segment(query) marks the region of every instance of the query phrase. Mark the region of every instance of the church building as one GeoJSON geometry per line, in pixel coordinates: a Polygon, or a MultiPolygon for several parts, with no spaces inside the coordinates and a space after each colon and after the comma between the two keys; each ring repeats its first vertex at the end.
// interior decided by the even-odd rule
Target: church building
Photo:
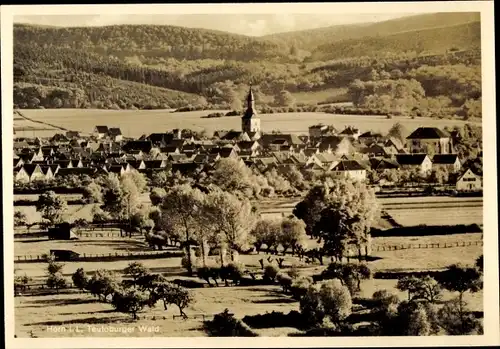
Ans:
{"type": "Polygon", "coordinates": [[[242,118],[242,131],[247,133],[248,135],[258,133],[260,133],[261,129],[260,124],[260,118],[257,114],[255,107],[255,101],[251,86],[247,98],[247,108],[242,118]]]}

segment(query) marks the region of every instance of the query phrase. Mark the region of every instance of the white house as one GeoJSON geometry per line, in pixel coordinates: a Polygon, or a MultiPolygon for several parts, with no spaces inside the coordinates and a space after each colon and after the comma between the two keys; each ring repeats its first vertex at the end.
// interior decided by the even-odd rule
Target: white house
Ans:
{"type": "Polygon", "coordinates": [[[482,188],[482,178],[474,173],[473,173],[471,169],[467,169],[463,174],[458,177],[456,184],[456,189],[459,191],[472,191],[481,190],[482,188]]]}
{"type": "Polygon", "coordinates": [[[366,178],[366,169],[360,164],[355,160],[342,160],[337,163],[331,166],[330,169],[334,174],[340,177],[354,179],[352,180],[364,181],[366,178]]]}

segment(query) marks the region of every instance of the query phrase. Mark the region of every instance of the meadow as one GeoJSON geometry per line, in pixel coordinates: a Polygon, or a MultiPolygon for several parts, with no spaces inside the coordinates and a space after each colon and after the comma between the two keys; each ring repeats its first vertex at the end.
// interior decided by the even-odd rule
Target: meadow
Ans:
{"type": "MultiPolygon", "coordinates": [[[[69,129],[89,133],[98,124],[113,127],[120,127],[125,137],[137,137],[155,132],[163,132],[177,128],[187,128],[196,131],[203,131],[212,132],[218,130],[240,130],[241,126],[240,117],[202,118],[210,113],[225,112],[220,110],[206,111],[182,112],[177,113],[170,110],[106,110],[84,109],[27,109],[22,111],[24,115],[38,121],[42,121],[69,129]]],[[[356,127],[363,131],[369,130],[386,133],[394,123],[399,122],[410,130],[423,126],[432,127],[461,126],[467,122],[460,120],[423,118],[395,117],[391,119],[380,116],[341,115],[313,112],[260,114],[262,131],[267,132],[278,130],[284,133],[307,134],[309,126],[317,123],[332,124],[337,128],[342,129],[348,125],[356,127]]],[[[38,136],[44,136],[62,131],[39,131],[44,133],[28,131],[18,131],[15,136],[31,137],[34,133],[38,136]]]]}
{"type": "MultiPolygon", "coordinates": [[[[172,317],[178,314],[178,309],[172,305],[166,312],[160,304],[151,309],[146,308],[139,316],[139,320],[133,322],[129,315],[115,312],[111,305],[97,302],[95,298],[85,293],[75,293],[45,296],[21,296],[15,298],[16,317],[15,330],[18,337],[28,337],[30,333],[38,337],[83,337],[91,335],[89,331],[94,331],[92,336],[105,337],[127,336],[132,337],[190,337],[207,336],[202,329],[202,314],[209,318],[227,308],[240,319],[246,315],[255,315],[275,311],[287,313],[292,310],[299,310],[299,303],[288,296],[283,294],[278,286],[267,286],[233,287],[204,288],[191,289],[195,301],[185,311],[191,318],[184,320],[172,317]],[[127,333],[97,332],[102,327],[124,327],[128,329],[127,333]],[[141,331],[140,326],[157,327],[158,332],[141,331]],[[78,327],[79,333],[74,329],[78,327]]],[[[376,290],[389,289],[403,301],[408,294],[395,290],[396,280],[372,280],[362,282],[361,297],[371,297],[376,290]]],[[[464,299],[471,311],[483,311],[483,291],[474,294],[466,293],[464,299]]],[[[285,336],[299,331],[294,328],[269,328],[255,330],[260,336],[285,336]]],[[[457,296],[444,290],[443,301],[457,296]]]]}

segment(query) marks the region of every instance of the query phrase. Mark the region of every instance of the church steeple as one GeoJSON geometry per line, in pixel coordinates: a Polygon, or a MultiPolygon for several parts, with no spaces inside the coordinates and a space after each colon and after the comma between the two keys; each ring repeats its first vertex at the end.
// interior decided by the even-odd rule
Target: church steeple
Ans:
{"type": "Polygon", "coordinates": [[[252,88],[252,86],[250,84],[249,94],[248,92],[247,101],[247,109],[255,110],[255,104],[254,106],[255,100],[253,93],[252,88]]]}
{"type": "Polygon", "coordinates": [[[255,100],[253,92],[251,85],[247,97],[247,108],[242,118],[242,131],[244,132],[251,133],[260,132],[260,119],[255,108],[255,100]]]}

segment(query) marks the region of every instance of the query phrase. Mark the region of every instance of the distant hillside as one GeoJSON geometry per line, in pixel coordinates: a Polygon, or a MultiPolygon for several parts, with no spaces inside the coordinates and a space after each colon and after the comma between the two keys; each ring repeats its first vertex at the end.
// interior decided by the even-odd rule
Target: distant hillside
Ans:
{"type": "Polygon", "coordinates": [[[291,108],[302,102],[321,104],[336,102],[353,102],[356,106],[392,112],[394,96],[375,93],[374,87],[391,87],[396,83],[416,92],[423,100],[400,100],[398,106],[401,114],[406,107],[427,104],[425,112],[432,112],[443,117],[453,115],[461,107],[462,115],[477,115],[480,105],[481,87],[480,52],[480,26],[476,14],[451,14],[415,16],[373,24],[342,26],[295,33],[280,34],[273,37],[255,38],[207,30],[165,26],[116,26],[77,28],[60,28],[25,25],[15,25],[14,32],[14,104],[20,108],[76,108],[137,109],[175,108],[190,105],[208,108],[237,108],[248,91],[248,85],[253,84],[256,96],[271,106],[291,108]],[[311,32],[311,46],[316,34],[321,45],[312,48],[308,59],[302,60],[300,49],[295,44],[288,48],[288,38],[311,32]],[[288,91],[298,99],[282,98],[288,91]],[[275,41],[283,35],[282,42],[275,41]]]}
{"type": "Polygon", "coordinates": [[[479,21],[471,23],[448,27],[428,29],[417,31],[413,31],[384,36],[372,36],[359,39],[353,39],[330,43],[320,46],[313,51],[309,61],[322,61],[352,57],[370,56],[374,57],[409,52],[424,53],[444,53],[450,50],[462,50],[480,48],[480,34],[481,30],[479,21]]]}
{"type": "Polygon", "coordinates": [[[42,46],[54,46],[93,51],[97,53],[116,56],[120,58],[135,56],[154,57],[171,57],[179,59],[223,59],[247,61],[264,60],[277,60],[285,56],[277,44],[245,36],[210,30],[171,26],[135,25],[121,25],[97,27],[82,27],[66,28],[50,27],[16,24],[14,28],[14,41],[18,43],[25,43],[36,42],[42,46]]]}
{"type": "Polygon", "coordinates": [[[330,43],[345,40],[362,38],[368,36],[378,36],[391,35],[404,32],[458,25],[468,23],[481,21],[479,13],[437,13],[433,14],[429,14],[410,16],[374,23],[369,23],[346,25],[341,25],[315,29],[275,34],[261,37],[277,44],[290,47],[294,45],[299,49],[311,51],[320,46],[330,43]]]}

